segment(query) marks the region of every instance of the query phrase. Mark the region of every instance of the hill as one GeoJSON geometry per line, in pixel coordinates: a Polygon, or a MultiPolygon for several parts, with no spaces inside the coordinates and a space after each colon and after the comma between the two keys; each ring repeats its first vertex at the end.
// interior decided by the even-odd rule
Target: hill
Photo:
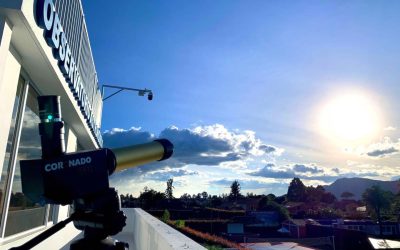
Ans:
{"type": "Polygon", "coordinates": [[[341,199],[341,194],[346,191],[354,194],[354,199],[361,199],[363,192],[368,188],[374,185],[378,185],[384,190],[390,191],[394,193],[394,194],[400,191],[400,186],[398,181],[385,181],[375,180],[364,178],[342,178],[338,179],[330,185],[324,186],[325,190],[330,192],[334,194],[337,199],[341,199]]]}

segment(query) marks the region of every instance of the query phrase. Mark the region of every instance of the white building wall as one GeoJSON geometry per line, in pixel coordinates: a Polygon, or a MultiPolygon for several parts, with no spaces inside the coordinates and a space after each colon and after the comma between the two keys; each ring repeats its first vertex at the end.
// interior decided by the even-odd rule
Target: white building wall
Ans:
{"type": "MultiPolygon", "coordinates": [[[[141,250],[171,250],[186,249],[205,250],[205,248],[196,242],[149,214],[138,208],[133,209],[123,209],[124,213],[128,216],[127,225],[124,230],[124,232],[132,233],[133,237],[134,249],[141,250]]],[[[122,242],[125,239],[121,238],[122,242]]]]}
{"type": "MultiPolygon", "coordinates": [[[[70,119],[70,125],[74,127],[75,132],[80,136],[80,143],[87,149],[99,148],[94,137],[90,131],[89,127],[86,125],[86,121],[73,95],[65,78],[58,65],[58,60],[55,59],[53,55],[53,49],[48,45],[43,37],[44,30],[36,24],[34,13],[35,8],[34,1],[30,0],[22,0],[21,11],[23,15],[23,20],[28,28],[30,36],[34,41],[44,60],[48,67],[46,71],[51,75],[51,79],[42,79],[40,85],[46,85],[49,92],[57,93],[61,98],[62,109],[68,109],[69,113],[65,112],[63,115],[64,119],[70,119]]],[[[96,113],[97,117],[95,117],[96,121],[100,124],[101,115],[96,113]]],[[[32,74],[32,78],[38,78],[37,76],[33,76],[34,72],[27,72],[32,74]]],[[[96,110],[101,113],[102,109],[96,110]]],[[[29,67],[29,65],[24,65],[25,67],[29,67]]]]}
{"type": "Polygon", "coordinates": [[[10,43],[12,32],[10,25],[5,20],[0,17],[0,101],[1,99],[0,110],[1,119],[0,126],[0,170],[3,165],[7,143],[13,108],[14,101],[17,88],[19,75],[20,71],[20,65],[10,51],[10,43]]]}
{"type": "Polygon", "coordinates": [[[75,134],[71,128],[67,127],[65,132],[66,138],[65,137],[66,143],[66,153],[71,153],[76,151],[77,145],[77,138],[75,134]]]}
{"type": "MultiPolygon", "coordinates": [[[[38,91],[43,94],[59,94],[62,98],[63,104],[62,108],[64,117],[71,127],[66,128],[66,152],[72,152],[76,150],[77,142],[77,137],[79,137],[83,146],[87,149],[92,149],[97,146],[88,128],[77,104],[52,54],[52,49],[48,46],[43,38],[43,30],[36,25],[33,14],[35,0],[0,0],[0,122],[0,173],[5,155],[13,108],[18,82],[22,69],[33,83],[38,91]]],[[[61,249],[81,232],[70,223],[67,227],[33,249],[61,249]]],[[[52,225],[50,222],[47,226],[43,226],[8,237],[0,239],[0,249],[8,249],[22,244],[41,233],[52,225]]],[[[68,218],[69,206],[57,206],[54,213],[54,222],[61,221],[68,218]]]]}

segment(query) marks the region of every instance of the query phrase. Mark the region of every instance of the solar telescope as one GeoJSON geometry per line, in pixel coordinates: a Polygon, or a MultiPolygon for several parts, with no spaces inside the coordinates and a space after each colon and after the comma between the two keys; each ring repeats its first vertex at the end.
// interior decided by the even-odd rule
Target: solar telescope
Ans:
{"type": "Polygon", "coordinates": [[[21,176],[23,193],[35,203],[46,204],[57,204],[64,205],[71,204],[74,211],[70,218],[57,224],[23,245],[15,249],[30,249],[62,228],[72,220],[76,228],[84,231],[84,238],[72,243],[70,249],[128,249],[127,243],[113,241],[109,236],[114,235],[121,231],[125,225],[126,217],[121,210],[119,197],[115,189],[109,186],[109,176],[113,173],[152,162],[164,160],[170,158],[173,153],[173,144],[165,138],[142,144],[112,149],[104,148],[86,151],[70,153],[65,153],[64,138],[64,123],[61,116],[60,96],[38,96],[40,122],[39,127],[42,149],[42,158],[33,160],[20,160],[21,176]]]}

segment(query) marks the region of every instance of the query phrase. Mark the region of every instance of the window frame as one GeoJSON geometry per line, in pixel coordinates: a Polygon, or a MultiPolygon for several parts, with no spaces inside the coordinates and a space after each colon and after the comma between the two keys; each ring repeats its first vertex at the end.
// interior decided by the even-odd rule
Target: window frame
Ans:
{"type": "Polygon", "coordinates": [[[3,206],[3,211],[2,215],[0,219],[0,243],[5,243],[25,236],[36,232],[41,230],[53,224],[55,218],[54,214],[56,207],[53,208],[53,213],[50,215],[50,205],[46,205],[45,210],[45,215],[43,219],[43,225],[26,230],[9,236],[5,236],[7,223],[7,219],[8,215],[13,183],[17,160],[20,142],[23,126],[23,121],[27,100],[28,95],[30,88],[35,91],[40,95],[40,93],[34,86],[25,73],[21,71],[20,73],[20,77],[22,80],[21,102],[18,108],[15,124],[15,131],[12,140],[9,163],[11,167],[10,166],[10,171],[7,177],[4,194],[5,196],[5,200],[3,206]]]}

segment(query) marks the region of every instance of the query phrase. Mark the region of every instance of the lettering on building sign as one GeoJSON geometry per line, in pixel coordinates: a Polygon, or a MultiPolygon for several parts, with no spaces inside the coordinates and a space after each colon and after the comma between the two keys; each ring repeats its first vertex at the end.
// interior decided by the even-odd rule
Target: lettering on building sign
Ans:
{"type": "Polygon", "coordinates": [[[101,138],[100,130],[96,124],[93,114],[92,105],[85,90],[80,74],[77,63],[71,52],[71,49],[59,18],[54,5],[53,0],[37,0],[36,9],[36,21],[39,27],[45,30],[44,36],[48,45],[53,48],[53,55],[58,61],[58,65],[66,80],[69,85],[69,88],[77,101],[82,113],[86,120],[90,128],[97,139],[101,138]]]}

